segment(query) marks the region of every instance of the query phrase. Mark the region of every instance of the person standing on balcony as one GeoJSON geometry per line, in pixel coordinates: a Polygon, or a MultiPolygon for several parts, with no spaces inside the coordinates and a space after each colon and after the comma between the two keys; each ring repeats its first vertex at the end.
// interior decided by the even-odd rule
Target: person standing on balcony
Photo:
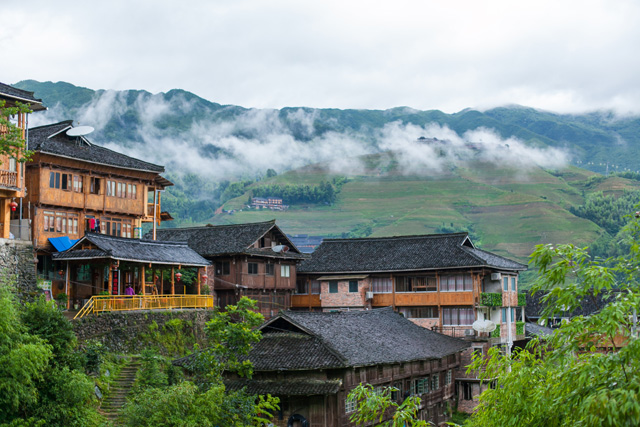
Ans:
{"type": "Polygon", "coordinates": [[[125,290],[125,295],[131,296],[136,294],[134,290],[131,286],[130,283],[125,290]]]}

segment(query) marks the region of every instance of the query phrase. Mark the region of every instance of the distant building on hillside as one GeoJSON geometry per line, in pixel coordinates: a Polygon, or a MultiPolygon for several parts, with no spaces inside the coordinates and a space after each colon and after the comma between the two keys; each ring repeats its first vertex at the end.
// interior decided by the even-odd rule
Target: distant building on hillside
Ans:
{"type": "Polygon", "coordinates": [[[258,209],[284,210],[288,209],[288,206],[283,204],[283,200],[281,198],[271,197],[253,197],[251,200],[251,207],[258,209]]]}

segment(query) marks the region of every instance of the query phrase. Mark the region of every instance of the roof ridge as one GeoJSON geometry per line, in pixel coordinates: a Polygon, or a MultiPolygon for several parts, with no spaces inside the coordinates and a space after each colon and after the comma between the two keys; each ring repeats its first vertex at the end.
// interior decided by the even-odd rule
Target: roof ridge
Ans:
{"type": "Polygon", "coordinates": [[[29,127],[28,130],[30,132],[34,130],[38,130],[59,125],[64,125],[62,124],[68,125],[72,125],[73,123],[73,119],[69,120],[65,120],[55,123],[33,127],[29,127]]]}
{"type": "Polygon", "coordinates": [[[109,240],[118,240],[128,242],[137,241],[141,243],[150,244],[160,244],[167,245],[165,244],[173,245],[188,246],[188,242],[170,241],[157,240],[147,239],[131,238],[118,236],[114,236],[106,234],[98,233],[88,233],[83,237],[96,237],[109,240]]]}
{"type": "MultiPolygon", "coordinates": [[[[463,249],[469,251],[467,252],[474,251],[479,251],[492,256],[497,257],[506,261],[513,262],[524,266],[528,266],[527,265],[502,256],[476,247],[470,248],[472,247],[468,247],[462,246],[463,249]]],[[[475,255],[476,254],[471,253],[469,254],[473,256],[477,258],[480,258],[475,255]]],[[[483,262],[484,260],[479,259],[483,262]]]]}
{"type": "Polygon", "coordinates": [[[378,240],[405,239],[428,238],[441,238],[459,236],[468,236],[468,232],[459,232],[455,233],[438,233],[418,235],[406,235],[394,236],[374,237],[352,238],[332,238],[324,239],[323,242],[338,242],[369,241],[367,242],[378,240]]]}

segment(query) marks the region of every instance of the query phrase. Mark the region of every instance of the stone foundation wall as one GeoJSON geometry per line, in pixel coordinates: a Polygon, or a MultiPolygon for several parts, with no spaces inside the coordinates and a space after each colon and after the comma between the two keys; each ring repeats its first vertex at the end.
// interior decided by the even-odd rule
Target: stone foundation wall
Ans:
{"type": "Polygon", "coordinates": [[[36,274],[34,260],[34,252],[32,242],[28,241],[9,239],[0,239],[0,277],[14,280],[18,295],[21,300],[31,300],[40,293],[37,288],[36,274]]]}
{"type": "Polygon", "coordinates": [[[80,343],[90,339],[95,339],[101,342],[108,351],[120,353],[140,353],[144,348],[155,347],[163,354],[175,355],[183,351],[173,351],[191,349],[195,343],[202,345],[205,337],[204,332],[205,323],[213,317],[213,310],[164,310],[162,311],[136,311],[105,313],[100,315],[88,315],[84,318],[73,321],[75,333],[80,343]],[[165,328],[167,322],[174,321],[165,328]],[[173,320],[178,318],[180,322],[173,320]]]}

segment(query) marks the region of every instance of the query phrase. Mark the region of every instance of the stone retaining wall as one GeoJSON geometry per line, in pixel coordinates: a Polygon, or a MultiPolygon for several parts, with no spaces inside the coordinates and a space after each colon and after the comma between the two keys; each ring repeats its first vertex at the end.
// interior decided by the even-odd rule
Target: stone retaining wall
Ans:
{"type": "Polygon", "coordinates": [[[15,280],[18,295],[21,300],[31,300],[38,293],[34,260],[34,252],[32,242],[28,241],[9,239],[0,239],[0,276],[4,279],[6,278],[15,280]]]}
{"type": "Polygon", "coordinates": [[[98,315],[88,315],[84,318],[73,321],[75,333],[80,343],[90,339],[95,339],[101,342],[108,351],[119,353],[140,353],[144,348],[156,347],[161,353],[175,355],[170,345],[191,348],[195,342],[202,346],[204,342],[204,324],[213,317],[213,310],[161,310],[157,311],[135,311],[106,313],[98,315]],[[179,326],[174,322],[165,328],[166,323],[174,319],[180,319],[179,326]],[[169,343],[169,346],[163,344],[169,343]]]}

